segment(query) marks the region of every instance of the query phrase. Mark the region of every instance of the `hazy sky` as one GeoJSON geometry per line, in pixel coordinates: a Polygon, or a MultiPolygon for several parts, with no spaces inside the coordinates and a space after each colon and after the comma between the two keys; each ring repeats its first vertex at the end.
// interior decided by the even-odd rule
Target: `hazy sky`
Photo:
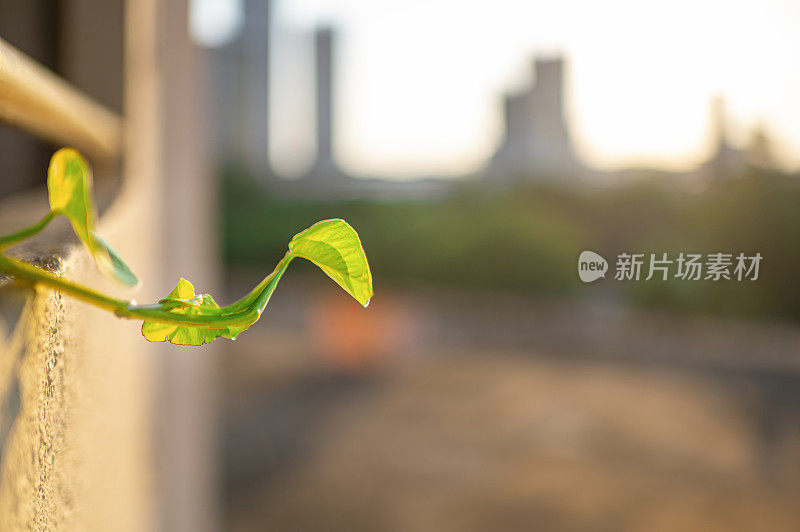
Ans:
{"type": "Polygon", "coordinates": [[[279,168],[297,172],[313,155],[313,116],[308,112],[312,96],[311,31],[318,24],[332,24],[338,29],[335,152],[349,172],[386,175],[455,174],[476,168],[491,155],[501,137],[502,92],[530,83],[530,58],[561,53],[568,58],[566,112],[578,153],[593,167],[614,168],[637,163],[684,169],[707,157],[708,102],[715,93],[726,97],[732,141],[743,145],[753,127],[760,122],[773,134],[781,161],[791,168],[800,167],[800,0],[674,0],[650,3],[640,0],[566,0],[543,2],[504,0],[277,0],[274,5],[273,136],[272,156],[279,168]]]}

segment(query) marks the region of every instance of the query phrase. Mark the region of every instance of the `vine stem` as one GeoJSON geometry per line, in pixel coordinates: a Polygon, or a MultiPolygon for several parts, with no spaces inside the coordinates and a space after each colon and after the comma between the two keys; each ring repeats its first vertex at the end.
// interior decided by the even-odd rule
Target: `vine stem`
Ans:
{"type": "Polygon", "coordinates": [[[12,234],[0,236],[0,250],[4,249],[16,243],[26,239],[42,231],[54,218],[56,214],[52,210],[40,221],[34,225],[12,234]]]}
{"type": "Polygon", "coordinates": [[[177,325],[183,325],[201,328],[221,328],[233,326],[248,326],[256,320],[260,313],[257,309],[245,308],[225,315],[185,315],[173,313],[160,307],[161,304],[141,306],[136,305],[131,302],[104,295],[92,289],[65,279],[21,261],[0,254],[0,272],[9,274],[18,279],[23,279],[38,285],[44,285],[69,295],[100,308],[111,311],[120,317],[177,325]]]}

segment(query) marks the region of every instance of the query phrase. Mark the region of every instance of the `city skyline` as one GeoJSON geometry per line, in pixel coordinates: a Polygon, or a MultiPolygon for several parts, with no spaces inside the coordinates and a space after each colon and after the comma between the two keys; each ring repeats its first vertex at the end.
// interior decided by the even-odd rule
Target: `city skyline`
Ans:
{"type": "Polygon", "coordinates": [[[602,9],[577,1],[543,6],[464,4],[442,0],[433,3],[409,2],[400,5],[339,0],[276,1],[273,6],[271,156],[276,168],[301,175],[314,160],[312,27],[331,23],[338,33],[334,114],[335,155],[344,170],[355,175],[413,176],[420,175],[456,175],[473,171],[487,162],[501,141],[503,94],[531,83],[530,60],[562,54],[567,59],[565,113],[578,157],[590,167],[608,171],[635,165],[686,171],[702,163],[712,152],[708,106],[713,96],[724,96],[728,111],[729,135],[735,145],[745,147],[753,129],[761,125],[771,135],[779,164],[789,171],[800,167],[800,36],[790,31],[800,20],[800,7],[787,2],[725,4],[712,1],[693,3],[686,1],[656,7],[616,0],[602,9]],[[621,8],[627,11],[620,21],[612,14],[621,8]]]}

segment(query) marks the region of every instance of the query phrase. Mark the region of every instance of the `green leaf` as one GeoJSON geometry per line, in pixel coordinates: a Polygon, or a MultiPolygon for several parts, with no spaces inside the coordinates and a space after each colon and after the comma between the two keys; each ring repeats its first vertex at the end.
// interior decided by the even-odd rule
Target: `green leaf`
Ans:
{"type": "Polygon", "coordinates": [[[195,295],[193,284],[181,278],[175,289],[155,307],[148,307],[148,311],[154,310],[187,317],[186,324],[160,322],[156,319],[143,322],[142,333],[147,340],[155,342],[167,341],[178,345],[202,345],[220,337],[232,339],[258,320],[288,265],[295,257],[302,257],[313,262],[360,303],[366,307],[373,295],[372,278],[363,248],[355,230],[342,220],[336,219],[319,222],[294,237],[289,244],[289,250],[270,274],[244,298],[234,304],[220,308],[209,294],[195,295]]]}
{"type": "MultiPolygon", "coordinates": [[[[143,322],[142,333],[147,340],[153,342],[160,342],[167,341],[180,345],[201,345],[205,343],[209,343],[220,336],[232,339],[244,328],[238,327],[203,328],[155,322],[143,322]]],[[[211,296],[206,294],[195,295],[194,286],[188,281],[181,278],[176,286],[168,296],[159,302],[164,309],[173,314],[189,316],[221,316],[221,309],[211,296]]]]}
{"type": "Polygon", "coordinates": [[[319,222],[296,235],[289,244],[290,253],[295,256],[304,258],[314,263],[361,304],[367,307],[373,294],[371,274],[364,251],[356,231],[342,219],[333,219],[319,222]]]}
{"type": "Polygon", "coordinates": [[[96,262],[103,273],[120,283],[126,286],[135,286],[138,282],[138,280],[118,253],[104,240],[91,229],[89,235],[94,246],[93,253],[96,262]]]}
{"type": "Polygon", "coordinates": [[[62,148],[52,156],[48,170],[48,187],[50,204],[53,213],[67,216],[76,234],[92,255],[101,271],[108,276],[125,285],[132,286],[137,283],[136,277],[117,253],[93,231],[97,217],[91,198],[92,176],[87,163],[77,151],[71,148],[62,148]]]}

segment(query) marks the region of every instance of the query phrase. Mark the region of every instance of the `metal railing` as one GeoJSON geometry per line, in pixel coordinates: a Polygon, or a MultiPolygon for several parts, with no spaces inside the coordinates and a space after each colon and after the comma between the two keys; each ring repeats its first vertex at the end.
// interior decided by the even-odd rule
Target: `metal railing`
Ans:
{"type": "Polygon", "coordinates": [[[122,118],[93,101],[89,97],[72,87],[65,81],[5,41],[0,38],[0,120],[25,130],[41,138],[59,144],[73,146],[97,161],[112,161],[120,155],[122,143],[122,118]]]}

